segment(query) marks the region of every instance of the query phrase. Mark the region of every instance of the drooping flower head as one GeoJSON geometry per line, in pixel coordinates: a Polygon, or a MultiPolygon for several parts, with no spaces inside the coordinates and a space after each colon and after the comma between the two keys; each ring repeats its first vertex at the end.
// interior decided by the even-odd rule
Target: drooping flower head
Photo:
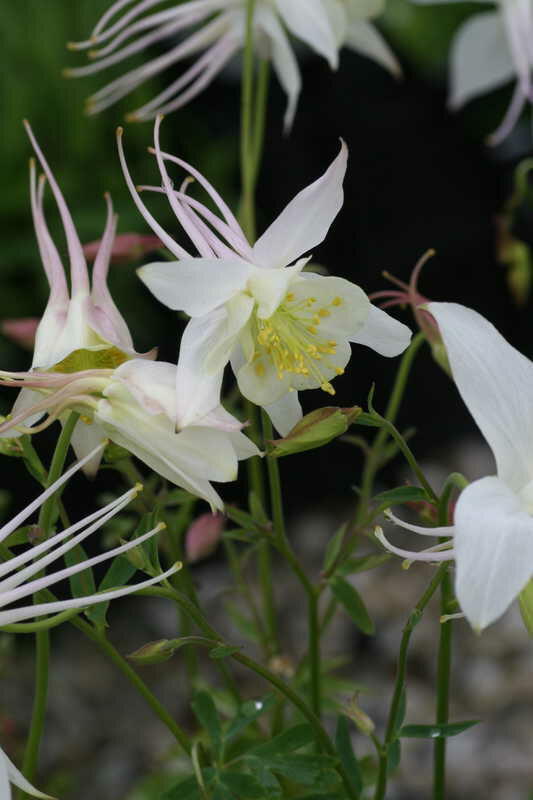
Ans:
{"type": "MultiPolygon", "coordinates": [[[[132,0],[119,0],[109,7],[97,24],[88,40],[68,45],[71,49],[88,51],[94,64],[64,71],[67,76],[80,77],[96,73],[158,43],[169,41],[166,51],[108,84],[88,99],[88,113],[98,113],[128,94],[147,79],[190,57],[197,57],[193,64],[174,80],[152,100],[128,116],[131,121],[153,119],[159,113],[166,114],[183,106],[201,92],[244,45],[246,25],[246,0],[191,0],[145,14],[155,7],[162,5],[162,0],[137,0],[131,9],[132,0]]],[[[300,72],[287,34],[287,30],[326,58],[332,69],[337,69],[339,49],[345,44],[396,73],[398,68],[397,62],[378,32],[367,20],[382,12],[382,0],[257,0],[254,10],[253,25],[254,44],[258,57],[270,59],[279,80],[288,97],[285,125],[291,127],[301,86],[300,72]]]]}
{"type": "MultiPolygon", "coordinates": [[[[503,141],[513,129],[525,106],[533,100],[532,72],[533,68],[533,50],[531,46],[533,35],[533,0],[496,0],[496,9],[473,15],[461,25],[452,44],[450,68],[450,88],[449,105],[453,110],[457,110],[472,99],[515,80],[515,86],[511,101],[502,122],[489,138],[489,143],[495,145],[503,141]]],[[[414,0],[420,4],[457,2],[457,0],[414,0]]]]}
{"type": "MultiPolygon", "coordinates": [[[[100,528],[124,508],[142,490],[142,486],[137,486],[93,513],[40,543],[23,551],[0,564],[0,628],[11,624],[73,609],[83,609],[95,604],[130,594],[164,580],[181,568],[178,563],[165,572],[137,584],[125,586],[91,595],[64,600],[20,605],[22,601],[38,592],[102,562],[121,555],[143,543],[164,528],[164,524],[159,524],[145,534],[92,558],[43,576],[43,571],[100,528]],[[16,603],[13,609],[5,608],[16,603]]],[[[30,519],[32,514],[74,474],[97,454],[93,451],[71,467],[55,482],[6,524],[0,526],[0,542],[6,544],[10,535],[25,522],[30,519]]],[[[10,783],[15,785],[33,797],[52,799],[32,787],[0,748],[0,797],[7,800],[11,797],[10,783]]],[[[104,449],[102,444],[97,449],[104,449]]]]}
{"type": "MultiPolygon", "coordinates": [[[[176,407],[176,366],[168,363],[156,363],[135,354],[127,326],[111,298],[105,281],[116,223],[110,208],[106,229],[94,263],[91,289],[81,245],[62,195],[28,127],[29,133],[55,196],[64,226],[71,264],[71,288],[69,296],[64,270],[45,223],[42,207],[43,180],[37,188],[34,167],[32,171],[32,206],[38,242],[50,287],[50,298],[37,331],[32,367],[29,371],[17,373],[0,371],[0,384],[22,389],[10,415],[0,426],[0,435],[35,434],[73,410],[82,414],[73,432],[72,443],[79,458],[107,438],[125,447],[162,476],[208,501],[213,507],[221,508],[223,503],[208,481],[230,481],[235,479],[238,460],[257,453],[255,446],[240,432],[243,425],[220,406],[220,379],[209,386],[209,413],[197,407],[195,395],[188,392],[182,399],[188,411],[186,424],[177,422],[176,407]]],[[[100,451],[84,468],[93,472],[99,467],[100,451]]]]}
{"type": "Polygon", "coordinates": [[[267,410],[278,430],[285,435],[301,416],[297,390],[320,388],[330,394],[335,394],[331,381],[343,371],[350,358],[350,342],[364,343],[386,356],[399,355],[410,341],[410,330],[370,303],[360,287],[343,278],[322,276],[303,270],[310,257],[301,257],[324,239],[343,202],[342,186],[347,160],[346,144],[323,176],[299,193],[252,247],[238,223],[216,190],[191,165],[159,149],[160,118],[156,119],[154,152],[164,186],[141,188],[165,193],[174,213],[194,246],[197,255],[189,253],[162,229],[142,201],[128,171],[122,147],[120,130],[118,138],[121,162],[132,197],[148,223],[178,261],[145,265],[137,273],[159,301],[171,308],[185,311],[191,318],[182,337],[178,367],[177,423],[187,422],[186,398],[192,391],[207,414],[210,410],[212,382],[219,382],[224,367],[230,359],[242,394],[267,410]],[[184,187],[176,191],[167,172],[166,161],[179,165],[203,187],[217,206],[221,217],[187,194],[184,187]]]}
{"type": "Polygon", "coordinates": [[[473,310],[454,303],[431,303],[428,309],[437,322],[445,344],[452,373],[460,394],[494,454],[497,474],[473,482],[461,492],[454,510],[454,523],[452,527],[430,528],[410,525],[392,517],[402,527],[424,535],[453,537],[442,552],[442,544],[419,555],[386,545],[394,552],[411,560],[433,561],[456,558],[456,593],[462,609],[474,628],[482,629],[499,617],[526,585],[533,574],[533,364],[505,341],[494,326],[473,310]]]}

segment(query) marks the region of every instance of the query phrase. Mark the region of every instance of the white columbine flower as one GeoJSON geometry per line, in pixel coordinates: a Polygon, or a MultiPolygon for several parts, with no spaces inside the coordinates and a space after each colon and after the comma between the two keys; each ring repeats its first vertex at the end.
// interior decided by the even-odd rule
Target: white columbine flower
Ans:
{"type": "Polygon", "coordinates": [[[533,363],[506,342],[493,325],[476,312],[458,304],[448,303],[429,303],[428,309],[437,322],[445,344],[454,380],[465,403],[493,452],[496,464],[496,475],[476,480],[461,492],[455,508],[453,527],[427,528],[409,525],[393,517],[394,522],[409,530],[432,536],[452,536],[453,549],[446,552],[412,553],[387,546],[407,559],[433,561],[456,558],[456,594],[463,611],[475,629],[482,629],[502,615],[533,575],[533,363]]]}
{"type": "MultiPolygon", "coordinates": [[[[245,38],[247,0],[190,0],[144,15],[147,11],[162,4],[161,0],[138,0],[130,9],[131,0],[117,0],[103,15],[87,41],[69,44],[70,49],[82,50],[91,48],[88,56],[96,61],[88,66],[64,71],[69,76],[79,77],[98,72],[152,45],[167,40],[171,41],[164,52],[113,81],[89,98],[88,113],[97,113],[119,100],[149,78],[190,57],[198,56],[196,61],[167,86],[160,94],[130,115],[128,119],[143,120],[154,118],[158,113],[168,113],[182,107],[204,89],[243,46],[245,38]],[[122,16],[112,21],[123,10],[122,16]]],[[[399,71],[397,62],[378,32],[367,20],[381,13],[384,0],[257,0],[254,12],[254,43],[258,56],[270,59],[279,80],[288,97],[285,125],[291,127],[301,86],[300,72],[286,30],[325,57],[333,70],[337,68],[339,50],[344,44],[373,59],[395,73],[399,71]]]]}
{"type": "MultiPolygon", "coordinates": [[[[124,586],[97,594],[65,600],[24,605],[20,602],[32,597],[35,593],[97,564],[121,555],[155,535],[165,527],[162,523],[143,535],[93,558],[42,576],[43,570],[101,527],[124,508],[143,488],[139,486],[128,491],[104,507],[49,538],[0,564],[0,627],[72,609],[83,609],[95,604],[133,593],[162,581],[180,568],[179,563],[160,575],[130,586],[124,586]],[[13,604],[14,608],[6,609],[13,604]]],[[[9,536],[18,528],[55,492],[77,471],[97,454],[92,450],[85,458],[75,464],[25,508],[7,523],[0,527],[0,542],[6,542],[9,536]]],[[[32,796],[50,800],[49,796],[38,791],[29,783],[0,748],[0,797],[4,800],[11,798],[10,783],[32,796]]]]}
{"type": "MultiPolygon", "coordinates": [[[[116,306],[107,287],[107,276],[117,223],[109,195],[106,195],[107,207],[107,220],[104,233],[95,259],[90,282],[83,249],[64,198],[30,128],[25,121],[26,130],[45,173],[38,182],[33,159],[30,166],[30,185],[31,205],[35,231],[42,262],[50,287],[49,301],[35,333],[35,344],[31,370],[69,373],[92,369],[110,369],[132,358],[155,358],[155,351],[142,355],[135,352],[131,336],[126,323],[116,306]],[[61,258],[48,230],[43,209],[43,197],[47,180],[54,195],[66,237],[70,267],[70,292],[61,258]]],[[[80,458],[106,437],[97,425],[88,426],[81,421],[75,428],[72,441],[76,453],[80,458]]],[[[12,411],[15,416],[33,406],[42,398],[34,392],[23,388],[12,411]]],[[[95,472],[100,462],[96,459],[87,466],[86,472],[95,472]]]]}
{"type": "MultiPolygon", "coordinates": [[[[533,0],[497,0],[495,10],[475,14],[467,19],[459,29],[452,44],[450,71],[451,84],[449,102],[451,109],[456,110],[472,99],[516,79],[516,83],[511,102],[501,123],[488,140],[492,144],[498,144],[508,136],[516,123],[525,105],[533,100],[533,86],[531,80],[533,65],[533,0]]],[[[422,4],[437,2],[457,2],[457,0],[415,0],[422,4]]]]}
{"type": "Polygon", "coordinates": [[[199,172],[179,159],[159,150],[159,117],[155,126],[155,152],[164,187],[143,187],[165,192],[173,210],[199,255],[191,255],[165,232],[142,203],[126,166],[119,132],[119,150],[126,180],[137,206],[154,231],[179,261],[151,264],[142,267],[137,273],[156,297],[169,308],[185,311],[191,318],[182,337],[178,369],[177,424],[189,424],[190,405],[186,399],[192,392],[202,413],[210,413],[213,394],[212,383],[219,383],[224,367],[230,359],[242,394],[267,410],[280,434],[286,434],[302,416],[297,390],[319,388],[334,395],[331,379],[342,373],[351,355],[350,342],[362,343],[387,356],[396,356],[410,344],[410,329],[371,304],[361,288],[347,280],[302,271],[309,258],[300,258],[324,239],[343,202],[342,184],[346,168],[347,150],[345,145],[324,175],[299,193],[252,247],[225,202],[199,172]],[[174,190],[164,163],[168,160],[180,165],[205,189],[219,209],[222,219],[182,190],[174,190]]]}

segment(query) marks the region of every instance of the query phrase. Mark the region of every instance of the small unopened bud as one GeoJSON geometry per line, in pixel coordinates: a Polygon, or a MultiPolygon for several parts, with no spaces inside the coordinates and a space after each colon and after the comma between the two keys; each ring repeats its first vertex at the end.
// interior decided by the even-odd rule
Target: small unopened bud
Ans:
{"type": "Polygon", "coordinates": [[[185,551],[187,559],[191,564],[207,557],[213,553],[216,549],[220,540],[222,532],[224,528],[225,519],[223,514],[217,512],[216,514],[206,513],[201,515],[193,522],[187,531],[185,538],[185,551]]]}
{"type": "MultiPolygon", "coordinates": [[[[110,263],[115,264],[126,264],[139,261],[144,254],[158,250],[164,246],[158,237],[150,235],[142,235],[135,233],[126,233],[116,236],[111,251],[110,263]]],[[[89,261],[93,261],[96,257],[102,240],[96,240],[84,245],[83,249],[85,256],[89,261]]]]}
{"type": "Polygon", "coordinates": [[[272,441],[273,449],[270,454],[279,457],[317,448],[326,444],[335,438],[345,433],[348,428],[356,419],[361,412],[359,407],[342,408],[329,406],[314,410],[302,418],[286,437],[272,441]]]}
{"type": "Polygon", "coordinates": [[[359,730],[366,736],[371,736],[375,729],[375,724],[371,718],[359,707],[358,700],[359,693],[356,692],[343,711],[356,725],[359,730]]]}
{"type": "Polygon", "coordinates": [[[285,655],[274,655],[269,662],[269,667],[271,671],[287,680],[293,679],[295,672],[295,666],[291,659],[285,655]]]}
{"type": "Polygon", "coordinates": [[[21,347],[27,350],[33,350],[35,342],[36,331],[40,321],[39,317],[27,317],[25,318],[20,318],[4,319],[0,324],[0,329],[2,334],[21,347]]]}
{"type": "Polygon", "coordinates": [[[31,545],[35,545],[41,542],[45,538],[45,534],[43,528],[36,524],[31,524],[33,525],[28,526],[27,533],[28,541],[31,545]]]}
{"type": "Polygon", "coordinates": [[[175,643],[171,640],[163,639],[157,641],[149,642],[128,656],[128,658],[140,665],[148,665],[160,663],[169,660],[175,652],[175,643]]]}

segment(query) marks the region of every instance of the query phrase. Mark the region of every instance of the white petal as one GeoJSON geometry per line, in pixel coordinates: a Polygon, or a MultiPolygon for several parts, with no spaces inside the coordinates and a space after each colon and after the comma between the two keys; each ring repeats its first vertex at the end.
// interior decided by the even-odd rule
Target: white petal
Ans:
{"type": "Polygon", "coordinates": [[[191,472],[218,482],[228,482],[236,479],[238,467],[236,454],[231,442],[230,436],[226,432],[212,428],[197,426],[190,426],[177,434],[180,457],[187,465],[191,472]]]}
{"type": "MultiPolygon", "coordinates": [[[[74,429],[71,439],[71,443],[77,458],[80,460],[84,458],[102,442],[106,439],[105,434],[98,424],[93,421],[88,424],[81,420],[79,420],[74,429]]],[[[98,471],[104,450],[100,450],[83,466],[83,471],[87,477],[93,478],[98,471]]]]}
{"type": "Polygon", "coordinates": [[[21,789],[32,797],[41,798],[41,800],[54,800],[49,796],[39,791],[34,787],[28,781],[10,760],[0,747],[0,763],[0,777],[0,799],[7,800],[11,797],[9,782],[21,789]]]}
{"type": "Polygon", "coordinates": [[[455,533],[454,544],[457,564],[456,593],[462,609],[474,628],[482,629],[501,616],[533,575],[533,518],[523,510],[519,498],[496,477],[487,477],[470,484],[460,495],[455,511],[455,533]]]}
{"type": "Polygon", "coordinates": [[[369,313],[364,327],[349,339],[354,343],[366,345],[383,356],[394,357],[402,353],[409,345],[412,334],[409,328],[376,306],[370,304],[369,313]]]}
{"type": "Polygon", "coordinates": [[[401,74],[401,68],[394,54],[381,34],[374,25],[365,20],[351,22],[348,27],[346,34],[345,44],[356,52],[373,60],[397,77],[401,74]]]}
{"type": "Polygon", "coordinates": [[[301,90],[301,79],[298,65],[287,36],[274,13],[270,9],[257,5],[254,19],[259,31],[266,37],[270,54],[270,59],[279,81],[288,98],[287,107],[284,118],[284,125],[285,131],[290,131],[294,118],[299,95],[301,90]]]}
{"type": "Polygon", "coordinates": [[[457,109],[471,99],[502,85],[513,78],[515,71],[501,15],[496,12],[486,12],[472,17],[463,24],[453,40],[451,52],[451,87],[449,104],[452,109],[457,109]]]}
{"type": "Polygon", "coordinates": [[[366,325],[371,305],[365,292],[357,285],[343,278],[332,276],[324,276],[312,273],[302,273],[300,277],[291,284],[290,291],[294,296],[294,303],[304,302],[307,298],[311,298],[315,301],[309,310],[310,317],[318,312],[320,321],[318,325],[319,335],[327,339],[339,339],[345,338],[350,340],[366,325]]]}
{"type": "Polygon", "coordinates": [[[206,314],[224,303],[244,288],[252,267],[246,262],[235,256],[235,260],[198,258],[176,262],[153,263],[141,267],[136,273],[159,301],[171,309],[184,311],[192,317],[206,314]]]}
{"type": "Polygon", "coordinates": [[[358,20],[370,19],[379,16],[385,9],[385,0],[344,0],[349,23],[358,20]]]}
{"type": "Polygon", "coordinates": [[[305,42],[318,53],[327,59],[332,69],[338,69],[338,49],[336,37],[322,0],[275,0],[277,8],[285,23],[293,35],[305,42]]]}
{"type": "Polygon", "coordinates": [[[533,364],[506,341],[493,325],[476,312],[458,304],[448,303],[430,303],[428,308],[437,321],[445,344],[454,380],[464,401],[495,456],[498,476],[517,493],[525,487],[533,477],[533,364]]]}
{"type": "Polygon", "coordinates": [[[294,266],[276,270],[268,270],[256,268],[249,279],[248,286],[249,290],[258,304],[257,315],[260,319],[267,319],[276,311],[287,291],[289,285],[299,274],[309,259],[300,259],[294,266]]]}
{"type": "Polygon", "coordinates": [[[342,184],[346,170],[348,153],[346,145],[342,141],[340,152],[326,171],[320,178],[296,195],[276,219],[257,241],[253,248],[255,264],[266,267],[283,267],[292,263],[304,253],[309,251],[323,241],[332,223],[343,204],[343,193],[342,184]]]}
{"type": "Polygon", "coordinates": [[[122,364],[115,370],[114,377],[123,382],[142,408],[150,415],[165,414],[171,422],[175,422],[176,414],[176,365],[168,362],[158,362],[141,359],[133,359],[122,364]]]}
{"type": "Polygon", "coordinates": [[[257,405],[265,407],[274,403],[289,391],[291,384],[291,375],[286,373],[280,378],[271,358],[262,358],[260,367],[256,362],[247,362],[236,371],[237,382],[242,395],[257,405]]]}
{"type": "Polygon", "coordinates": [[[288,392],[275,402],[265,406],[264,407],[274,426],[281,436],[286,436],[292,429],[302,418],[302,408],[298,398],[298,392],[294,390],[288,392]]]}

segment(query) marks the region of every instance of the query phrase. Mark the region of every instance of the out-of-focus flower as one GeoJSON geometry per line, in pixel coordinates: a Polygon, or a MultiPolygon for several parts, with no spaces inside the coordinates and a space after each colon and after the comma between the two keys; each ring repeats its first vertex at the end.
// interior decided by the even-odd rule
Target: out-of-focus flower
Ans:
{"type": "Polygon", "coordinates": [[[482,629],[501,616],[516,596],[525,588],[533,574],[533,403],[533,364],[510,345],[489,322],[473,310],[452,303],[430,303],[429,310],[436,319],[446,346],[453,377],[464,401],[494,454],[497,474],[475,481],[461,492],[454,511],[454,525],[449,527],[427,528],[408,524],[390,515],[399,526],[424,535],[454,538],[421,553],[413,553],[393,547],[380,535],[381,539],[391,551],[411,560],[439,561],[456,558],[456,593],[463,612],[475,629],[482,629]]]}
{"type": "Polygon", "coordinates": [[[28,317],[26,318],[21,318],[3,319],[0,324],[1,333],[23,348],[32,351],[34,348],[37,329],[41,318],[35,317],[28,317]]]}
{"type": "MultiPolygon", "coordinates": [[[[145,254],[156,251],[163,246],[159,239],[154,236],[137,234],[138,233],[125,233],[116,236],[112,245],[110,255],[110,264],[126,264],[137,261],[145,254]]],[[[103,239],[100,239],[83,245],[83,252],[88,261],[95,261],[103,239]]]]}
{"type": "MultiPolygon", "coordinates": [[[[97,564],[110,559],[140,545],[165,527],[162,522],[147,533],[102,554],[44,576],[34,577],[106,523],[126,506],[143,488],[138,485],[95,512],[49,538],[0,564],[0,628],[13,623],[70,609],[83,608],[137,591],[162,580],[179,569],[180,565],[174,565],[170,570],[149,580],[88,596],[23,606],[19,605],[9,611],[6,607],[32,595],[39,591],[97,564]]],[[[6,524],[0,527],[0,542],[4,541],[24,522],[61,486],[96,453],[92,452],[65,472],[62,476],[6,524]]]]}
{"type": "MultiPolygon", "coordinates": [[[[65,70],[66,76],[79,77],[98,72],[164,40],[171,40],[164,52],[108,84],[88,99],[87,113],[98,113],[128,94],[147,79],[192,56],[198,59],[152,100],[128,116],[128,120],[145,120],[153,118],[159,113],[168,113],[183,106],[201,92],[244,45],[246,26],[246,0],[191,0],[143,15],[155,6],[161,6],[161,0],[139,0],[118,19],[112,19],[132,3],[118,0],[103,15],[86,41],[68,44],[70,49],[89,50],[88,56],[96,61],[88,66],[65,70]]],[[[285,122],[287,128],[292,124],[301,87],[300,72],[287,34],[287,30],[326,58],[332,69],[337,69],[339,49],[345,44],[358,52],[373,59],[394,73],[399,71],[397,62],[379,33],[368,20],[380,14],[383,9],[383,0],[256,0],[253,19],[254,44],[258,57],[270,59],[288,100],[285,122]]]]}
{"type": "Polygon", "coordinates": [[[251,248],[237,220],[213,187],[190,165],[159,150],[159,117],[155,126],[155,153],[164,188],[142,187],[165,193],[177,218],[199,254],[193,257],[164,231],[144,205],[128,172],[119,132],[119,151],[124,173],[133,198],[144,218],[179,261],[149,264],[137,271],[141,278],[159,301],[173,309],[185,311],[191,318],[182,337],[178,367],[178,424],[188,422],[187,398],[191,392],[206,414],[211,410],[212,383],[218,384],[226,364],[231,361],[242,395],[265,408],[280,433],[285,436],[302,416],[297,390],[320,388],[334,395],[331,379],[342,373],[351,355],[350,342],[364,343],[383,355],[396,356],[408,346],[411,334],[408,328],[371,304],[360,287],[342,278],[324,276],[302,271],[309,259],[300,256],[323,241],[343,202],[342,184],[346,168],[347,149],[343,142],[340,152],[323,176],[299,193],[251,248]],[[221,218],[182,190],[175,190],[166,170],[165,160],[178,164],[200,183],[218,207],[221,218]]]}
{"type": "MultiPolygon", "coordinates": [[[[501,123],[489,138],[489,144],[496,145],[503,141],[514,127],[525,105],[533,100],[533,85],[531,79],[533,64],[533,50],[531,43],[533,36],[533,5],[530,0],[496,0],[496,10],[473,15],[458,30],[452,44],[450,71],[451,84],[449,102],[451,109],[456,110],[473,99],[516,79],[516,84],[510,104],[501,123]]],[[[459,0],[414,0],[419,4],[424,4],[457,2],[459,0]]]]}
{"type": "Polygon", "coordinates": [[[224,527],[225,519],[223,515],[219,513],[213,514],[202,514],[191,524],[186,533],[185,540],[185,554],[189,562],[195,562],[203,559],[212,554],[217,547],[224,527]]]}

